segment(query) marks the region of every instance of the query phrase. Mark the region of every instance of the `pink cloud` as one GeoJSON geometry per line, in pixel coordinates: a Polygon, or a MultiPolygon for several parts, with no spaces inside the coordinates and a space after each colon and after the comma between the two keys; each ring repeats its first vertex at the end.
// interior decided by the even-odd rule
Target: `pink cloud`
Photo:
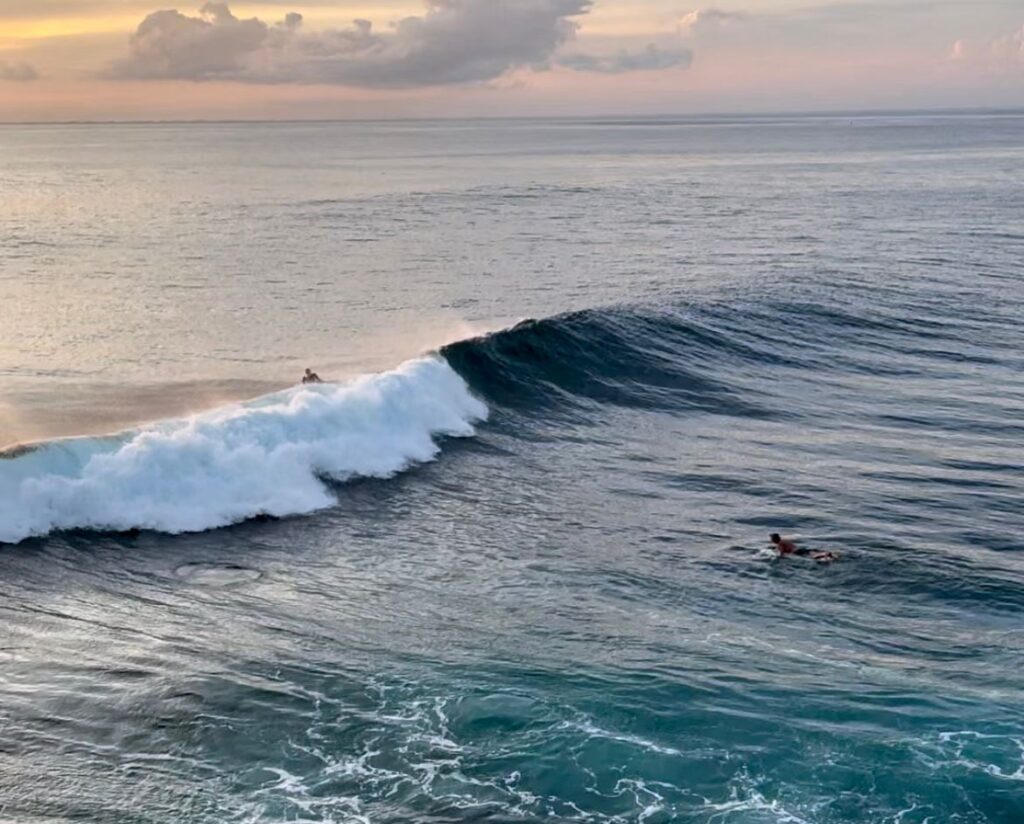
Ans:
{"type": "Polygon", "coordinates": [[[1019,31],[985,42],[971,43],[962,39],[955,42],[951,48],[950,59],[957,63],[998,70],[1008,70],[1024,66],[1024,25],[1019,31]]]}

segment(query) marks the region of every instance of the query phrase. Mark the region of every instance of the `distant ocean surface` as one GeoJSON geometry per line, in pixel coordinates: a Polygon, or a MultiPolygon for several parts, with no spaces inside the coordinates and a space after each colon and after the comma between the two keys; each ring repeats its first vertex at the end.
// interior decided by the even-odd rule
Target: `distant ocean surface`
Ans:
{"type": "Polygon", "coordinates": [[[1021,824],[1024,808],[1024,114],[263,124],[33,125],[0,127],[0,642],[0,820],[16,822],[190,823],[197,822],[691,822],[695,824],[1021,824]],[[771,559],[764,551],[770,531],[843,555],[837,564],[771,559]],[[295,386],[307,365],[328,382],[295,386]]]}

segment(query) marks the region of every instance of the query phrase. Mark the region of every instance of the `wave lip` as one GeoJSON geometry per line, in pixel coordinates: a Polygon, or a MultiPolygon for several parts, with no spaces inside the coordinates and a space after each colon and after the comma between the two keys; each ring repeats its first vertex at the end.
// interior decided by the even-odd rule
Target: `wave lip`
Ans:
{"type": "Polygon", "coordinates": [[[86,529],[109,531],[148,529],[174,534],[222,527],[260,515],[284,516],[311,512],[337,503],[323,480],[345,481],[357,477],[387,478],[413,465],[431,460],[439,453],[438,436],[467,437],[474,434],[474,424],[487,418],[488,407],[473,395],[465,381],[440,357],[430,356],[407,362],[393,371],[361,377],[347,384],[294,388],[245,404],[226,407],[184,419],[165,421],[111,437],[53,441],[0,461],[0,542],[11,543],[61,530],[86,529]]]}

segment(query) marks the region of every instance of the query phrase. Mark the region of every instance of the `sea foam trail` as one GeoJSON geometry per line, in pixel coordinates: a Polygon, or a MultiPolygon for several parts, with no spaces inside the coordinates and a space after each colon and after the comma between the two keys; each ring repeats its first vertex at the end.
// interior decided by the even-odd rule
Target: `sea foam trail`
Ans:
{"type": "Polygon", "coordinates": [[[0,461],[0,542],[12,543],[66,529],[123,530],[140,528],[172,533],[195,532],[228,525],[262,514],[277,516],[306,513],[337,503],[322,478],[342,481],[357,477],[389,477],[412,465],[431,460],[438,454],[437,436],[470,437],[474,432],[473,424],[487,418],[488,408],[471,393],[466,383],[442,358],[430,356],[410,361],[392,371],[362,377],[342,385],[328,384],[291,389],[244,404],[221,408],[185,419],[165,421],[107,438],[81,438],[47,443],[0,461]]]}

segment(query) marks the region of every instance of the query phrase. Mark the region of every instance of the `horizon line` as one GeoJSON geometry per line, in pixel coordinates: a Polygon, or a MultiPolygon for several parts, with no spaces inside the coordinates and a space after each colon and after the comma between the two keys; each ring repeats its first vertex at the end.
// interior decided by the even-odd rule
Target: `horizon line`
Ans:
{"type": "Polygon", "coordinates": [[[401,123],[444,122],[571,121],[604,120],[612,121],[703,120],[707,119],[848,117],[857,118],[884,116],[1024,116],[1024,107],[954,107],[950,108],[891,108],[752,111],[642,114],[607,113],[603,114],[551,115],[501,115],[360,117],[260,118],[82,119],[58,120],[0,120],[0,127],[23,126],[143,125],[261,124],[340,123],[401,123]]]}

